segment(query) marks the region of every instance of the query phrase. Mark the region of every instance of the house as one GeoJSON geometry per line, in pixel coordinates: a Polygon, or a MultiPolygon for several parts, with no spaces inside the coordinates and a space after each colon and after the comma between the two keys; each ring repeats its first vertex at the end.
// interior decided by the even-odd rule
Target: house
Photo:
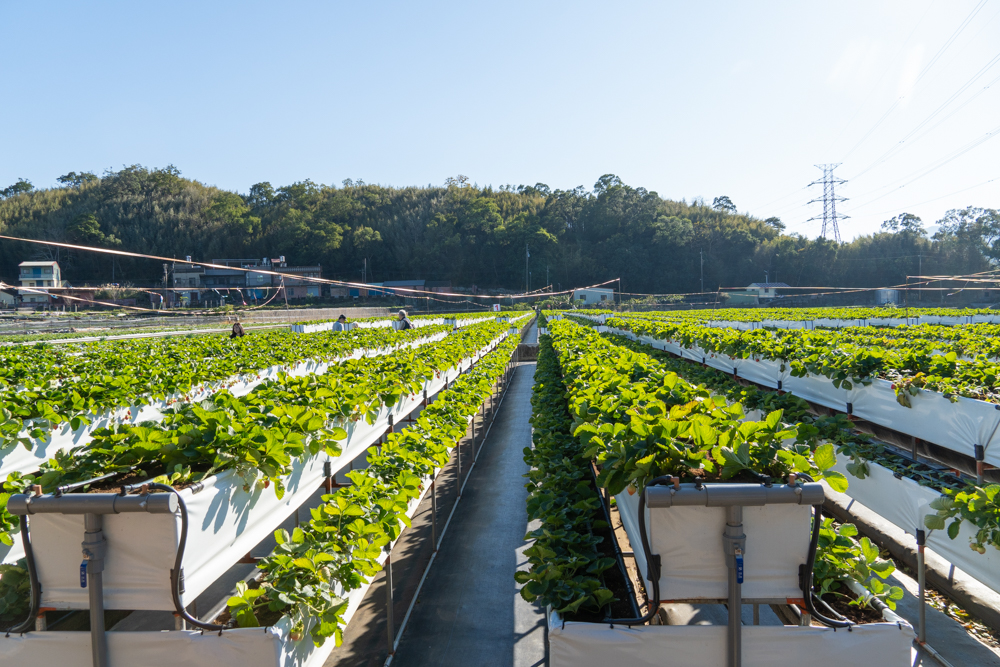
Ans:
{"type": "Polygon", "coordinates": [[[21,289],[19,293],[24,304],[49,304],[51,300],[47,290],[39,290],[39,288],[55,288],[62,287],[61,271],[58,262],[52,261],[40,261],[36,262],[22,262],[19,266],[19,279],[21,288],[31,288],[27,290],[21,289]]]}
{"type": "Polygon", "coordinates": [[[0,307],[5,308],[14,308],[17,303],[17,295],[15,290],[5,291],[7,290],[0,290],[0,307]]]}
{"type": "Polygon", "coordinates": [[[174,263],[172,274],[172,285],[174,289],[170,294],[172,302],[187,305],[200,301],[200,289],[205,271],[205,267],[190,263],[190,255],[187,259],[188,263],[174,263]]]}
{"type": "Polygon", "coordinates": [[[306,298],[310,297],[317,298],[322,296],[323,284],[305,279],[303,278],[321,278],[321,266],[317,265],[313,266],[287,267],[282,261],[280,266],[273,266],[269,269],[283,275],[277,276],[272,276],[272,286],[284,288],[286,298],[291,299],[306,298]]]}
{"type": "Polygon", "coordinates": [[[758,297],[764,299],[778,298],[777,289],[791,287],[784,282],[765,282],[763,283],[752,283],[748,286],[747,291],[749,293],[756,292],[758,297]]]}
{"type": "Polygon", "coordinates": [[[614,290],[609,288],[583,288],[574,290],[573,295],[573,300],[578,301],[582,300],[584,305],[602,305],[609,306],[614,303],[614,290]]]}

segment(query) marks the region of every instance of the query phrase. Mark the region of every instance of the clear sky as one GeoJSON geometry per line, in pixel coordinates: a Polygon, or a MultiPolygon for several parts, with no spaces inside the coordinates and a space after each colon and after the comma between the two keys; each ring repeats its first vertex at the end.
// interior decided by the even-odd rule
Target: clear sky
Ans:
{"type": "Polygon", "coordinates": [[[905,210],[921,216],[928,227],[952,207],[1000,205],[1000,0],[873,0],[838,2],[436,2],[19,2],[0,0],[0,188],[23,177],[44,188],[68,171],[175,164],[185,176],[240,192],[265,179],[277,186],[305,179],[335,185],[347,178],[395,186],[436,184],[461,173],[481,185],[545,183],[554,188],[588,187],[606,172],[673,199],[728,195],[742,212],[781,217],[793,232],[817,236],[819,204],[805,205],[821,192],[806,185],[822,175],[814,164],[841,162],[841,168],[845,238],[875,231],[885,219],[905,210]]]}

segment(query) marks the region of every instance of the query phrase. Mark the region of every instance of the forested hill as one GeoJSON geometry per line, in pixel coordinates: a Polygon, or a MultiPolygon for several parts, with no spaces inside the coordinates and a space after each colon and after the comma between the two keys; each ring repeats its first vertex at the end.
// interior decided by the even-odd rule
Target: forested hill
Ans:
{"type": "MultiPolygon", "coordinates": [[[[547,266],[551,283],[565,287],[590,284],[621,276],[625,292],[678,293],[699,291],[701,251],[704,255],[704,283],[707,290],[762,281],[766,277],[793,285],[838,285],[867,287],[902,283],[921,266],[925,274],[951,275],[985,270],[1000,254],[1000,215],[995,210],[971,208],[949,212],[932,239],[912,216],[898,215],[870,235],[842,245],[786,233],[780,219],[762,220],[742,213],[724,196],[710,204],[669,201],[644,188],[626,185],[613,175],[603,175],[592,189],[552,190],[544,185],[493,188],[472,186],[465,177],[450,179],[443,187],[386,187],[346,181],[339,188],[306,181],[276,188],[267,182],[254,185],[243,195],[183,178],[175,167],[154,170],[135,165],[100,177],[72,172],[60,178],[61,187],[37,190],[24,180],[0,191],[0,231],[9,235],[108,247],[183,259],[286,257],[290,265],[322,264],[325,277],[358,281],[366,258],[369,282],[413,278],[450,281],[457,286],[524,288],[526,242],[531,254],[532,289],[544,286],[547,266]]],[[[59,252],[64,277],[75,284],[110,282],[112,266],[107,255],[59,252]]],[[[8,241],[0,242],[0,277],[9,283],[16,279],[17,264],[27,259],[56,258],[56,252],[8,241]]],[[[162,279],[161,262],[117,260],[114,279],[139,284],[162,279]]]]}

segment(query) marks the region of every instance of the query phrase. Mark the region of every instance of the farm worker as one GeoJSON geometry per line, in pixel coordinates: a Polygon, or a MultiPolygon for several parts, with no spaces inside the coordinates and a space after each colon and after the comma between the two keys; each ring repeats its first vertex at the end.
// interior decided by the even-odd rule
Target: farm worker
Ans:
{"type": "Polygon", "coordinates": [[[338,318],[337,322],[333,326],[332,331],[343,331],[347,330],[347,320],[345,315],[341,314],[338,318]]]}
{"type": "Polygon", "coordinates": [[[233,326],[231,336],[230,334],[230,339],[238,337],[243,337],[245,334],[244,330],[242,326],[238,321],[233,326]]]}
{"type": "Polygon", "coordinates": [[[405,330],[412,329],[413,325],[408,318],[405,310],[400,310],[398,313],[398,318],[401,323],[400,330],[405,330]]]}

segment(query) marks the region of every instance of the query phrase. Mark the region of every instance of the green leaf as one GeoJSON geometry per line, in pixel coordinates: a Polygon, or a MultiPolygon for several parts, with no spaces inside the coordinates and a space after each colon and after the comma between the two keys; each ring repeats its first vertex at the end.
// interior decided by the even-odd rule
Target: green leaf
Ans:
{"type": "Polygon", "coordinates": [[[833,467],[836,463],[836,457],[833,444],[829,443],[825,443],[816,448],[813,455],[813,460],[817,468],[824,472],[833,467]]]}

